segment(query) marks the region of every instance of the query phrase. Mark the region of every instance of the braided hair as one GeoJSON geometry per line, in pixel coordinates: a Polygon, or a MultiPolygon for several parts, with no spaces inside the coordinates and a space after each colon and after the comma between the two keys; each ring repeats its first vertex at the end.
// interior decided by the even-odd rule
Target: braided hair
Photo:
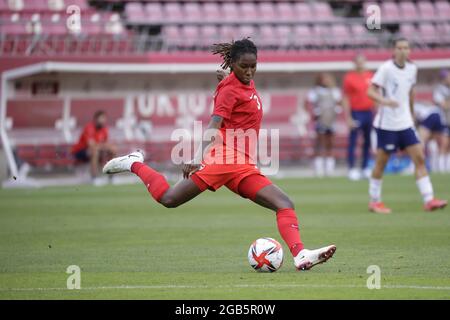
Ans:
{"type": "Polygon", "coordinates": [[[222,57],[223,61],[221,65],[222,69],[227,70],[225,69],[231,68],[232,63],[238,60],[240,56],[247,53],[251,53],[257,55],[257,48],[253,42],[249,38],[245,38],[237,41],[232,41],[229,43],[224,43],[214,44],[211,51],[214,55],[218,54],[222,57]]]}

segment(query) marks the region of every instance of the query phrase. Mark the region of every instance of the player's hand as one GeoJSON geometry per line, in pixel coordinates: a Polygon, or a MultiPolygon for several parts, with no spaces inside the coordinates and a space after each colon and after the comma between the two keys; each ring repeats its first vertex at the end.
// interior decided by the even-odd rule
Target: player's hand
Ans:
{"type": "Polygon", "coordinates": [[[382,103],[385,105],[392,108],[397,108],[399,105],[397,101],[389,99],[387,99],[382,103]]]}
{"type": "Polygon", "coordinates": [[[358,128],[358,124],[355,120],[351,118],[352,119],[348,119],[347,122],[347,124],[350,129],[353,129],[358,128]]]}
{"type": "Polygon", "coordinates": [[[202,164],[186,163],[182,166],[183,177],[184,179],[188,179],[190,176],[191,175],[200,169],[201,165],[202,164]]]}
{"type": "Polygon", "coordinates": [[[228,72],[222,69],[218,69],[217,71],[216,69],[216,75],[219,82],[221,81],[229,75],[228,72]]]}

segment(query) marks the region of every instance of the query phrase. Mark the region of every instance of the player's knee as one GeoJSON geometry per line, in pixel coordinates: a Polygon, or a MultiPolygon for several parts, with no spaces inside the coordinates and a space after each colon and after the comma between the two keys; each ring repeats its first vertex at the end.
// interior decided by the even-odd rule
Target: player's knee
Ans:
{"type": "Polygon", "coordinates": [[[295,209],[295,205],[294,204],[290,199],[290,198],[286,196],[282,196],[279,200],[278,198],[276,204],[277,210],[282,209],[295,209]]]}
{"type": "Polygon", "coordinates": [[[180,205],[179,201],[169,194],[169,195],[164,194],[166,195],[162,196],[160,200],[159,201],[164,207],[169,208],[175,208],[179,206],[180,205]]]}

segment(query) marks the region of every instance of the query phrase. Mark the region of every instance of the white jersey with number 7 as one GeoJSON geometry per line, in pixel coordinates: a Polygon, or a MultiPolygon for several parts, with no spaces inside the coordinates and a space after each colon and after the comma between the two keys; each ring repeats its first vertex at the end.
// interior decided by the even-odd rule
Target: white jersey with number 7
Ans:
{"type": "Polygon", "coordinates": [[[385,98],[396,101],[399,107],[392,107],[380,105],[376,116],[374,120],[374,127],[385,130],[396,131],[404,130],[414,126],[414,122],[410,110],[410,92],[412,88],[416,83],[417,77],[417,67],[414,63],[406,62],[403,68],[398,67],[391,59],[382,64],[378,69],[372,79],[372,83],[382,88],[382,93],[385,98]]]}

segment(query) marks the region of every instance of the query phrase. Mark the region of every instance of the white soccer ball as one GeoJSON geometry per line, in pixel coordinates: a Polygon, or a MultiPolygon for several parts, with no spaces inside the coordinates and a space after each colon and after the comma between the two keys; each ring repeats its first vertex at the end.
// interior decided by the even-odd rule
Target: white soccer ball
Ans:
{"type": "Polygon", "coordinates": [[[274,272],[278,270],[282,265],[283,261],[283,250],[281,244],[273,238],[260,238],[253,242],[250,247],[248,253],[248,260],[251,266],[256,270],[260,272],[274,272]]]}

